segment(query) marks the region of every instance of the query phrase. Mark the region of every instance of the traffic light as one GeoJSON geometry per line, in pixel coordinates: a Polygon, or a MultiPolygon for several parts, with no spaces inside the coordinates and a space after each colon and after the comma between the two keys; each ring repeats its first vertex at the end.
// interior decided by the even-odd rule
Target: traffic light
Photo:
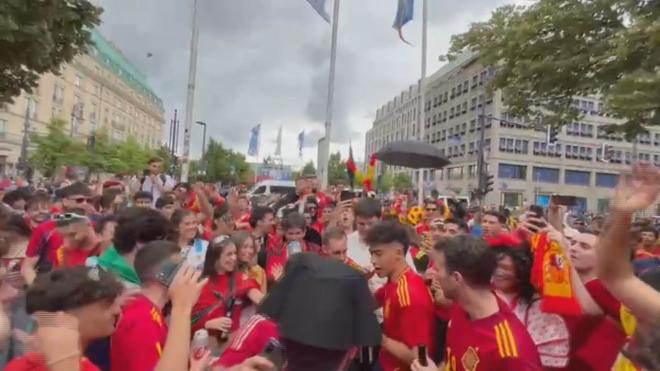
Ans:
{"type": "Polygon", "coordinates": [[[548,145],[555,144],[558,140],[559,129],[553,126],[549,125],[547,126],[546,135],[546,142],[548,145]]]}
{"type": "Polygon", "coordinates": [[[601,161],[604,162],[608,162],[611,160],[614,150],[613,146],[609,145],[603,143],[601,146],[601,153],[602,153],[601,157],[601,161]]]}
{"type": "Polygon", "coordinates": [[[482,176],[482,183],[481,181],[482,189],[478,191],[480,196],[484,196],[488,193],[492,191],[493,191],[494,180],[494,176],[492,175],[487,173],[483,173],[482,176]]]}

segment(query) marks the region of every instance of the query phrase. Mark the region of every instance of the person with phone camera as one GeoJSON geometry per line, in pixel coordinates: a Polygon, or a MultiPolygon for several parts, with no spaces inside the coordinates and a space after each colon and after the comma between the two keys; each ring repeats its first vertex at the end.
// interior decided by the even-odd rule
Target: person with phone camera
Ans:
{"type": "Polygon", "coordinates": [[[208,282],[204,287],[198,301],[193,308],[193,322],[192,326],[194,331],[204,328],[218,341],[218,345],[225,345],[229,335],[239,328],[242,311],[249,304],[259,304],[264,296],[258,283],[239,270],[237,252],[237,247],[232,239],[227,236],[221,236],[214,239],[210,244],[207,250],[202,273],[204,277],[208,277],[208,282]]]}

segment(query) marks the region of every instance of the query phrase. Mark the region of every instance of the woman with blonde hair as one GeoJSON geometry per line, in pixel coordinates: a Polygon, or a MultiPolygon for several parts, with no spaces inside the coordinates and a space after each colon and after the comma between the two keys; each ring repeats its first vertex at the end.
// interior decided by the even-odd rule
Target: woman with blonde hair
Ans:
{"type": "Polygon", "coordinates": [[[254,238],[248,231],[237,231],[230,236],[237,248],[238,268],[239,270],[250,278],[255,280],[259,285],[264,294],[266,291],[266,285],[267,281],[264,269],[257,264],[257,253],[258,253],[254,238]]]}

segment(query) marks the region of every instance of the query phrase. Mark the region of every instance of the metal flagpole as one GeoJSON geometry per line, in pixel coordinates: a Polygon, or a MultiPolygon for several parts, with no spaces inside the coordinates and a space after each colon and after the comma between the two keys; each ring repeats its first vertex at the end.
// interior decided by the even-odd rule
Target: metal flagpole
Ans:
{"type": "Polygon", "coordinates": [[[192,35],[190,47],[190,55],[188,81],[184,127],[183,150],[181,176],[181,182],[188,182],[189,168],[190,141],[193,119],[194,98],[195,90],[196,72],[198,52],[198,46],[199,32],[197,15],[198,7],[198,0],[193,0],[192,25],[192,35]]]}
{"type": "Polygon", "coordinates": [[[339,18],[340,0],[335,0],[333,13],[332,32],[330,66],[328,86],[328,92],[326,110],[325,133],[325,140],[323,144],[323,148],[321,152],[322,156],[322,163],[317,165],[321,174],[322,187],[325,189],[328,185],[328,164],[330,148],[334,93],[335,72],[337,48],[337,41],[339,18]]]}
{"type": "MultiPolygon", "coordinates": [[[[418,123],[420,140],[425,142],[425,98],[426,94],[425,87],[425,82],[427,63],[427,36],[428,14],[428,0],[423,0],[422,43],[421,70],[421,76],[419,85],[420,93],[420,101],[418,115],[419,118],[418,123]]],[[[424,178],[423,176],[425,171],[423,168],[418,171],[418,204],[423,205],[424,178]]]]}

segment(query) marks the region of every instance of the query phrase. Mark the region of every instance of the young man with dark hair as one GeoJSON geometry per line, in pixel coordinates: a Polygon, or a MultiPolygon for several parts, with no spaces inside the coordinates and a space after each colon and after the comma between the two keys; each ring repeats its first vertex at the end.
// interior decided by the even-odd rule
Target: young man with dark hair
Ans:
{"type": "Polygon", "coordinates": [[[370,259],[369,248],[364,241],[370,228],[380,221],[382,209],[379,201],[371,198],[363,198],[358,201],[354,208],[357,230],[347,236],[348,240],[348,256],[368,271],[372,270],[370,259]]]}
{"type": "MultiPolygon", "coordinates": [[[[497,265],[497,257],[484,240],[469,236],[459,236],[442,240],[435,245],[435,274],[447,298],[452,300],[456,303],[450,311],[450,319],[446,337],[447,341],[445,360],[448,370],[467,371],[477,371],[542,370],[539,354],[533,341],[524,326],[506,304],[496,297],[490,285],[492,275],[497,265]]],[[[429,367],[421,367],[417,359],[413,365],[415,370],[438,370],[432,361],[428,358],[429,367]]]]}
{"type": "Polygon", "coordinates": [[[145,170],[144,178],[140,186],[140,190],[150,193],[154,202],[162,195],[173,190],[176,184],[175,180],[170,176],[163,173],[163,160],[158,157],[152,157],[148,163],[148,169],[145,170]]]}
{"type": "Polygon", "coordinates": [[[151,241],[158,240],[163,240],[167,234],[168,222],[158,211],[151,209],[127,208],[118,213],[116,226],[113,240],[114,244],[107,249],[98,259],[98,264],[105,269],[110,271],[116,275],[127,287],[135,288],[139,286],[140,282],[139,278],[133,267],[136,253],[138,248],[151,241]]]}
{"type": "Polygon", "coordinates": [[[255,240],[255,246],[258,250],[257,257],[258,263],[262,268],[266,269],[268,251],[272,251],[278,248],[282,241],[282,239],[278,238],[274,230],[275,220],[275,213],[272,208],[263,206],[257,206],[252,211],[250,218],[250,226],[252,231],[252,235],[255,240]]]}
{"type": "Polygon", "coordinates": [[[341,261],[353,268],[366,275],[367,273],[361,266],[348,257],[347,253],[348,249],[347,242],[347,237],[343,229],[336,226],[326,228],[322,237],[322,249],[323,253],[334,259],[341,261]]]}
{"type": "Polygon", "coordinates": [[[37,331],[44,353],[29,353],[10,362],[4,370],[9,371],[38,370],[69,370],[94,371],[99,369],[81,355],[85,347],[94,340],[109,336],[115,330],[115,324],[120,313],[120,308],[117,300],[123,289],[121,284],[110,274],[101,269],[77,266],[72,268],[58,270],[39,276],[29,288],[26,295],[27,312],[35,316],[39,325],[37,331]],[[65,317],[72,327],[60,327],[49,330],[58,332],[57,339],[45,339],[41,336],[55,322],[62,323],[57,318],[65,317]]]}
{"type": "Polygon", "coordinates": [[[304,240],[306,229],[306,220],[302,215],[296,212],[293,212],[286,215],[281,223],[284,235],[284,242],[275,247],[266,249],[266,265],[265,269],[269,281],[278,281],[289,258],[293,255],[302,252],[308,252],[321,253],[320,246],[308,242],[304,240]]]}
{"type": "Polygon", "coordinates": [[[81,215],[73,212],[57,215],[55,220],[57,231],[63,237],[63,244],[57,250],[55,254],[56,258],[54,262],[54,268],[71,267],[79,265],[85,265],[87,259],[93,256],[98,256],[101,252],[100,245],[100,241],[96,234],[91,222],[87,216],[81,215]]]}
{"type": "Polygon", "coordinates": [[[10,191],[4,194],[2,198],[2,201],[6,207],[8,209],[13,212],[21,214],[25,212],[26,205],[31,195],[27,188],[19,188],[10,191]]]}
{"type": "Polygon", "coordinates": [[[463,220],[451,218],[444,221],[445,234],[450,237],[454,237],[460,235],[465,235],[469,234],[469,228],[467,224],[463,220]]]}
{"type": "Polygon", "coordinates": [[[133,202],[132,206],[140,208],[151,208],[153,203],[153,197],[151,193],[144,191],[138,191],[133,195],[132,200],[133,202]]]}
{"type": "Polygon", "coordinates": [[[169,301],[168,286],[159,275],[167,264],[174,265],[181,261],[181,250],[176,243],[168,241],[152,241],[139,250],[135,256],[134,266],[141,283],[140,293],[122,310],[122,315],[111,338],[111,370],[130,371],[153,370],[158,362],[165,344],[168,330],[163,313],[164,306],[169,301]]]}
{"type": "Polygon", "coordinates": [[[483,232],[483,237],[493,237],[505,233],[505,227],[507,219],[504,215],[496,211],[486,211],[481,218],[481,225],[483,232]]]}
{"type": "Polygon", "coordinates": [[[26,205],[26,212],[25,219],[33,230],[43,223],[47,221],[51,218],[51,207],[52,205],[51,198],[46,192],[37,192],[32,196],[31,196],[26,205]]]}
{"type": "Polygon", "coordinates": [[[112,244],[112,242],[117,223],[117,219],[115,215],[106,215],[99,219],[99,221],[95,224],[94,229],[97,236],[98,236],[100,249],[101,253],[105,252],[112,244]]]}
{"type": "MultiPolygon", "coordinates": [[[[34,280],[36,273],[45,272],[51,270],[56,259],[56,252],[62,245],[64,241],[61,234],[57,233],[55,221],[50,219],[38,226],[34,231],[26,251],[26,259],[21,271],[28,283],[30,283],[34,280]]],[[[85,209],[87,216],[95,211],[89,202],[92,195],[91,189],[82,183],[76,182],[60,190],[63,214],[73,209],[85,209]]]]}
{"type": "Polygon", "coordinates": [[[658,231],[650,226],[645,226],[640,229],[639,234],[639,244],[634,252],[636,260],[637,259],[660,258],[660,248],[657,243],[658,241],[658,231]]]}
{"type": "Polygon", "coordinates": [[[379,277],[387,279],[387,283],[375,293],[376,300],[383,309],[383,329],[384,333],[380,354],[380,363],[384,371],[409,370],[413,361],[417,356],[418,346],[425,345],[429,354],[434,354],[435,344],[435,320],[433,299],[422,277],[416,274],[406,262],[406,256],[410,243],[408,231],[397,222],[381,222],[372,227],[368,232],[364,241],[368,244],[374,271],[379,277]]]}
{"type": "Polygon", "coordinates": [[[178,206],[175,201],[173,196],[167,195],[163,195],[157,199],[155,205],[155,209],[161,212],[162,215],[168,220],[170,220],[174,212],[177,210],[178,206]]]}
{"type": "Polygon", "coordinates": [[[114,188],[104,189],[99,202],[99,212],[106,215],[109,214],[116,214],[120,208],[125,206],[125,199],[124,195],[121,190],[114,188]]]}

